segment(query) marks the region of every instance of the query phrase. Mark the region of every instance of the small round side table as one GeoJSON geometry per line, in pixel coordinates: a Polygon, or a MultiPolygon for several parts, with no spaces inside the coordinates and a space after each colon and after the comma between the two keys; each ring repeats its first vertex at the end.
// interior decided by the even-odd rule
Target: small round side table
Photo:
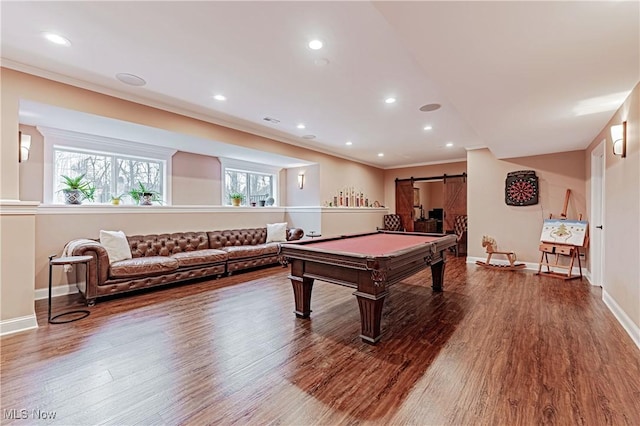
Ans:
{"type": "Polygon", "coordinates": [[[92,259],[92,256],[75,256],[59,257],[54,259],[55,255],[49,256],[49,281],[48,304],[48,322],[54,324],[59,324],[72,322],[88,317],[91,311],[86,310],[77,310],[65,312],[52,317],[51,306],[52,308],[52,268],[56,265],[66,265],[85,264],[86,277],[86,281],[88,284],[89,274],[89,263],[92,259]],[[72,314],[80,314],[77,317],[65,320],[55,319],[72,314]]]}

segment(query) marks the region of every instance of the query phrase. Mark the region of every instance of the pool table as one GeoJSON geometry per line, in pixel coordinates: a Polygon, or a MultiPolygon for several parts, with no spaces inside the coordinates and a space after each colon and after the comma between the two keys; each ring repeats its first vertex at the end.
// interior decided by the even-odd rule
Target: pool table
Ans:
{"type": "Polygon", "coordinates": [[[375,345],[381,338],[380,325],[384,301],[388,287],[429,266],[432,272],[432,287],[434,291],[442,291],[444,275],[445,255],[448,248],[456,245],[456,236],[451,234],[431,234],[382,231],[282,243],[279,250],[281,264],[291,266],[289,278],[293,287],[296,317],[309,319],[312,288],[315,279],[354,288],[360,311],[362,340],[375,345]]]}

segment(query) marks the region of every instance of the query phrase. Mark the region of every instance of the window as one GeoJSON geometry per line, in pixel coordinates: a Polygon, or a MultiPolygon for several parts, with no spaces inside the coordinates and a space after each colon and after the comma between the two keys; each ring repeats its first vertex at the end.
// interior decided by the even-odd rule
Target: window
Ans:
{"type": "MultiPolygon", "coordinates": [[[[112,196],[117,196],[128,193],[131,189],[137,187],[140,182],[148,189],[164,194],[163,175],[164,165],[162,161],[130,157],[119,155],[77,150],[64,147],[54,146],[53,150],[54,162],[53,160],[54,176],[58,177],[62,175],[74,177],[84,174],[86,180],[96,188],[94,203],[106,203],[110,201],[112,196]]],[[[54,184],[53,203],[64,203],[64,197],[61,191],[64,186],[59,178],[54,184]]],[[[133,200],[126,198],[122,202],[133,205],[133,200]]]]}
{"type": "Polygon", "coordinates": [[[239,193],[243,194],[243,200],[241,205],[248,206],[255,202],[257,206],[271,198],[277,201],[277,180],[279,169],[275,167],[271,167],[242,161],[226,159],[221,159],[224,179],[223,178],[222,205],[232,205],[229,196],[232,193],[239,193]]]}
{"type": "MultiPolygon", "coordinates": [[[[58,129],[37,126],[44,138],[45,156],[44,203],[64,203],[63,187],[61,175],[66,175],[73,178],[85,173],[85,179],[96,187],[94,203],[108,203],[112,197],[124,194],[141,183],[147,188],[159,193],[164,205],[170,204],[171,172],[171,157],[177,150],[159,146],[58,129]]],[[[135,204],[131,197],[124,197],[123,202],[127,204],[135,204]]]]}

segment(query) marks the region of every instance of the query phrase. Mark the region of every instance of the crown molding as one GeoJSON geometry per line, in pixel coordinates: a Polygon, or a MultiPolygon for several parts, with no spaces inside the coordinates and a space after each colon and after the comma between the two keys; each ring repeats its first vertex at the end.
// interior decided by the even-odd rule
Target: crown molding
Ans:
{"type": "Polygon", "coordinates": [[[406,168],[434,165],[453,163],[460,162],[465,162],[467,161],[466,156],[462,158],[439,161],[429,162],[417,163],[405,165],[397,166],[386,167],[383,169],[388,170],[406,168]]]}

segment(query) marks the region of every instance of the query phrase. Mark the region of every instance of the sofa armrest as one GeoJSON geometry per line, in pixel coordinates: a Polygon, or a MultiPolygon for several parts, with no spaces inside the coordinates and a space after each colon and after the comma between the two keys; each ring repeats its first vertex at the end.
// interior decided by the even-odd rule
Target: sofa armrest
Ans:
{"type": "Polygon", "coordinates": [[[102,284],[107,280],[108,276],[110,261],[106,249],[97,241],[83,239],[70,241],[66,247],[72,247],[68,255],[80,256],[87,255],[91,256],[95,259],[89,262],[89,281],[86,287],[85,297],[87,300],[95,298],[97,294],[97,286],[102,284]]]}
{"type": "Polygon", "coordinates": [[[287,241],[292,241],[299,240],[304,236],[304,232],[303,229],[299,228],[290,228],[288,229],[287,230],[287,241]]]}

